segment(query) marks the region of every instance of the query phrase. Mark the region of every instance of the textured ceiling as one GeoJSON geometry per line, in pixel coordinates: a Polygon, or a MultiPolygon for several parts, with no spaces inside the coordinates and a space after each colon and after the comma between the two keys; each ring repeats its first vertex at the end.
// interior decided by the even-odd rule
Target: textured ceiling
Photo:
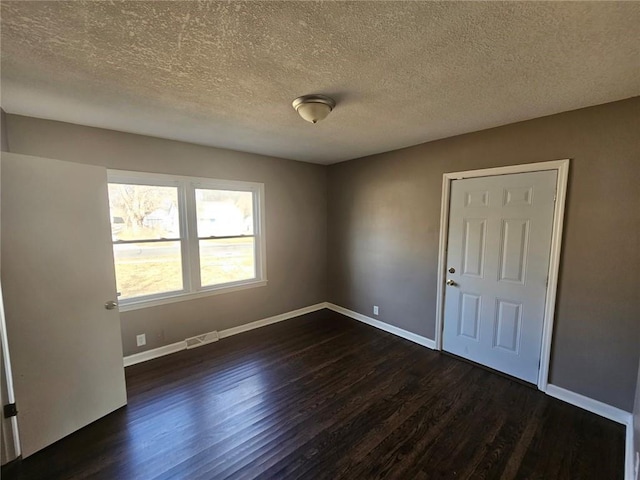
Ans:
{"type": "Polygon", "coordinates": [[[640,95],[640,2],[319,2],[207,2],[81,1],[61,2],[1,1],[2,107],[8,112],[320,163],[332,163],[450,136],[573,109],[640,95]],[[290,105],[295,96],[320,92],[334,97],[339,104],[326,120],[314,126],[300,119],[290,105]]]}

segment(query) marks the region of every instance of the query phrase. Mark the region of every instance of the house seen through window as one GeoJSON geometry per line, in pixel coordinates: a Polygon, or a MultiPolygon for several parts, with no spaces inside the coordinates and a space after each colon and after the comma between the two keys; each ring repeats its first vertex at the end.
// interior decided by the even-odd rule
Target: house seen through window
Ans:
{"type": "Polygon", "coordinates": [[[129,172],[111,172],[109,178],[109,196],[112,236],[117,284],[121,304],[138,303],[193,294],[202,294],[264,281],[264,239],[260,218],[263,187],[261,184],[157,175],[133,174],[129,172]]]}

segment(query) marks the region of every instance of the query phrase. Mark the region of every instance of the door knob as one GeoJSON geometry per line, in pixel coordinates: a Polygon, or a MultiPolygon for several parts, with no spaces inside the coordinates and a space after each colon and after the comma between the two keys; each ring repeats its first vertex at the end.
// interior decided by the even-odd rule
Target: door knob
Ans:
{"type": "Polygon", "coordinates": [[[450,279],[449,278],[446,282],[446,285],[451,286],[456,286],[457,284],[454,280],[450,279]]]}
{"type": "Polygon", "coordinates": [[[117,302],[110,300],[111,301],[107,301],[104,305],[107,310],[111,310],[115,309],[118,305],[117,302]]]}

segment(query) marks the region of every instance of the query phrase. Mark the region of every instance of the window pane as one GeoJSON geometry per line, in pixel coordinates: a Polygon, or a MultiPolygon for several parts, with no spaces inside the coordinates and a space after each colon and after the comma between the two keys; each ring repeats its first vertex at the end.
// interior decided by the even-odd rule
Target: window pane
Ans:
{"type": "Polygon", "coordinates": [[[201,282],[202,286],[209,286],[256,278],[254,248],[254,238],[250,238],[200,240],[200,254],[201,282]]]}
{"type": "Polygon", "coordinates": [[[138,243],[132,244],[114,244],[114,252],[117,284],[121,299],[181,290],[183,289],[181,251],[180,241],[170,242],[138,243]]]}
{"type": "Polygon", "coordinates": [[[109,198],[111,215],[112,241],[171,238],[180,238],[178,200],[178,188],[169,186],[156,186],[110,183],[109,188],[109,198]]]}
{"type": "Polygon", "coordinates": [[[205,189],[196,189],[197,227],[198,237],[223,236],[246,235],[253,235],[253,192],[205,189]]]}

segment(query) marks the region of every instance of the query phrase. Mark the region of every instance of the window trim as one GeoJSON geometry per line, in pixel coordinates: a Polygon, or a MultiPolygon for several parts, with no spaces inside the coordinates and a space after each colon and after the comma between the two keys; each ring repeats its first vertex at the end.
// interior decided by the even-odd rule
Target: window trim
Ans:
{"type": "Polygon", "coordinates": [[[166,239],[166,241],[179,241],[181,246],[183,289],[175,291],[166,292],[119,300],[119,310],[122,312],[193,299],[267,285],[265,217],[265,196],[263,183],[201,177],[197,177],[119,170],[107,169],[108,183],[133,184],[156,186],[172,186],[178,188],[178,205],[180,220],[180,239],[166,239]],[[197,217],[195,189],[205,189],[244,191],[253,193],[253,213],[254,221],[252,238],[254,238],[255,278],[202,287],[200,277],[199,248],[200,239],[197,234],[197,217]]]}

